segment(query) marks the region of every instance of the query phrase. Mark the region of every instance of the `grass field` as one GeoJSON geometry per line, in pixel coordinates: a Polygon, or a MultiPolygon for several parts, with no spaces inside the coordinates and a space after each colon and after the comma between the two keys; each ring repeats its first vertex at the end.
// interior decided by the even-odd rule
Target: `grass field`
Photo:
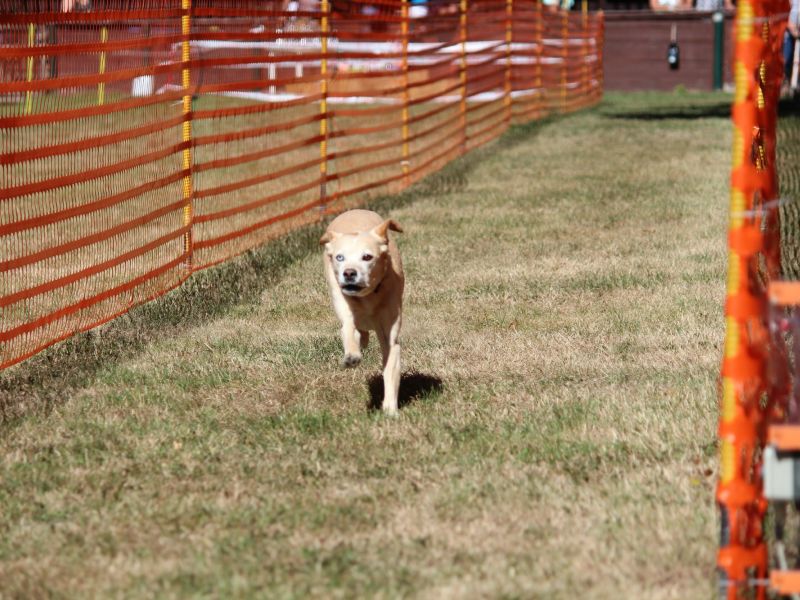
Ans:
{"type": "Polygon", "coordinates": [[[498,141],[455,162],[402,195],[379,201],[376,209],[400,221],[408,233],[398,237],[408,273],[403,337],[405,407],[395,420],[368,409],[378,397],[379,353],[371,346],[360,369],[341,371],[337,325],[325,291],[314,227],[196,276],[180,290],[0,374],[0,598],[85,597],[672,598],[709,598],[714,593],[716,444],[716,380],[722,340],[726,195],[730,153],[729,96],[684,94],[609,95],[597,109],[513,129],[498,141]]]}

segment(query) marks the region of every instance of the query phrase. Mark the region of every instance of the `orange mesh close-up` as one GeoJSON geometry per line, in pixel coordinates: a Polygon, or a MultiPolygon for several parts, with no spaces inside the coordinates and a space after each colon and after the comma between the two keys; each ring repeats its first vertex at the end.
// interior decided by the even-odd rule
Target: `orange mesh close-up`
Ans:
{"type": "MultiPolygon", "coordinates": [[[[770,583],[768,542],[765,533],[765,519],[769,504],[763,493],[763,451],[770,423],[784,422],[793,411],[788,401],[791,359],[786,337],[794,325],[786,309],[797,297],[796,286],[782,281],[780,210],[776,161],[778,105],[783,77],[782,43],[789,9],[788,2],[780,0],[747,0],[738,3],[734,34],[733,72],[736,85],[732,111],[734,128],[730,199],[729,244],[726,311],[726,333],[721,375],[720,456],[720,477],[717,490],[721,531],[717,564],[720,575],[720,598],[766,598],[770,583]]],[[[782,593],[790,578],[772,578],[773,588],[779,579],[782,593]]]]}
{"type": "Polygon", "coordinates": [[[530,0],[460,0],[434,3],[420,16],[407,1],[290,3],[248,0],[43,0],[23,2],[0,1],[0,338],[0,367],[7,367],[72,334],[92,328],[181,284],[194,271],[218,263],[304,224],[361,203],[374,195],[398,192],[470,150],[498,137],[509,125],[596,104],[602,95],[603,14],[564,11],[530,0]]]}

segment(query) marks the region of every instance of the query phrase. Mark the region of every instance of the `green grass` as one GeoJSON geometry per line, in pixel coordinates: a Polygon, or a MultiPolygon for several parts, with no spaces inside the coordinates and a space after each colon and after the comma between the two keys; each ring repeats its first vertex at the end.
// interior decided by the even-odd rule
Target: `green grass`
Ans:
{"type": "Polygon", "coordinates": [[[711,598],[716,541],[716,382],[721,346],[730,126],[726,114],[730,96],[686,94],[611,94],[596,109],[511,129],[500,141],[470,154],[400,195],[378,201],[374,207],[399,221],[408,232],[398,237],[408,278],[403,336],[404,408],[395,420],[368,409],[380,394],[377,348],[370,347],[359,370],[340,370],[337,324],[327,298],[316,241],[321,227],[310,227],[192,278],[186,286],[96,331],[72,339],[0,374],[0,597],[124,597],[711,598]]]}

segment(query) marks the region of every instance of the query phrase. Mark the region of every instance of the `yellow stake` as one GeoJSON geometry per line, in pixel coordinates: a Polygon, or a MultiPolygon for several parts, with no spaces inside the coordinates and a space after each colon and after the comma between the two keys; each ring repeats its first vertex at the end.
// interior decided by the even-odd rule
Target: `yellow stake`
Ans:
{"type": "Polygon", "coordinates": [[[183,183],[183,223],[188,229],[184,235],[185,266],[188,271],[192,271],[193,257],[193,232],[192,177],[191,173],[192,163],[192,156],[190,143],[192,139],[192,100],[190,92],[191,78],[189,63],[190,59],[190,43],[189,38],[191,30],[191,0],[182,0],[181,6],[184,13],[181,22],[181,32],[183,36],[181,59],[183,63],[182,76],[182,86],[184,91],[182,108],[184,118],[182,130],[182,139],[186,146],[183,151],[183,168],[185,172],[183,183]]]}
{"type": "Polygon", "coordinates": [[[329,25],[328,17],[329,9],[329,0],[322,0],[321,5],[322,13],[320,27],[321,56],[320,67],[321,71],[320,130],[321,139],[320,144],[320,218],[324,215],[327,193],[327,150],[328,128],[327,101],[328,92],[327,69],[328,35],[329,25]]]}
{"type": "MultiPolygon", "coordinates": [[[[106,68],[106,52],[104,50],[100,52],[99,65],[99,75],[104,75],[106,68]]],[[[105,83],[101,81],[98,85],[98,104],[103,106],[105,98],[105,83]]],[[[101,43],[104,44],[108,41],[108,30],[106,26],[103,26],[101,30],[101,43]]]]}
{"type": "Polygon", "coordinates": [[[536,19],[535,32],[536,54],[535,85],[537,98],[537,103],[541,108],[543,91],[542,86],[543,35],[543,25],[542,0],[534,0],[536,7],[536,19]]]}
{"type": "Polygon", "coordinates": [[[581,94],[585,91],[588,92],[589,86],[589,71],[587,59],[589,50],[588,37],[588,0],[582,0],[581,8],[582,14],[582,32],[584,38],[582,44],[583,54],[582,59],[583,63],[582,72],[582,79],[581,94]]]}
{"type": "Polygon", "coordinates": [[[567,67],[568,49],[567,45],[568,41],[568,11],[562,8],[562,56],[561,79],[561,108],[562,112],[566,112],[567,90],[567,67]]]}
{"type": "Polygon", "coordinates": [[[505,83],[504,97],[505,113],[505,118],[507,125],[510,124],[512,114],[511,110],[512,106],[512,98],[511,94],[512,90],[512,34],[513,0],[506,0],[506,35],[505,39],[506,45],[506,60],[505,83]]]}
{"type": "MultiPolygon", "coordinates": [[[[27,69],[26,78],[28,83],[32,82],[34,70],[34,57],[30,55],[27,59],[27,69]]],[[[28,46],[32,48],[35,44],[36,28],[35,23],[30,23],[28,29],[28,46]]],[[[31,114],[32,110],[32,91],[26,91],[25,110],[25,114],[31,114]]]]}
{"type": "Polygon", "coordinates": [[[466,49],[467,27],[467,11],[468,9],[467,0],[460,0],[460,30],[461,52],[460,78],[461,88],[460,113],[460,122],[462,135],[461,150],[462,154],[466,151],[467,135],[466,108],[467,86],[467,66],[466,49]]]}
{"type": "Polygon", "coordinates": [[[409,9],[408,4],[409,0],[402,0],[401,15],[402,21],[401,25],[402,45],[403,99],[402,118],[403,122],[402,131],[403,142],[402,151],[402,171],[404,175],[404,187],[409,186],[409,144],[408,140],[409,136],[409,99],[408,55],[409,19],[409,9]]]}

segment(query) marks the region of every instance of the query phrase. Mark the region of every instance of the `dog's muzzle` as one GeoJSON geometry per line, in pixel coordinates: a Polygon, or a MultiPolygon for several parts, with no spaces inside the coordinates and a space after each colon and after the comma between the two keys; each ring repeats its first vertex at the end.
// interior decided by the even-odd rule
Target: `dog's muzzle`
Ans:
{"type": "Polygon", "coordinates": [[[344,283],[340,285],[341,290],[347,295],[357,295],[364,290],[366,286],[360,284],[352,283],[344,283]]]}
{"type": "Polygon", "coordinates": [[[367,287],[361,281],[360,283],[357,270],[352,268],[348,268],[342,271],[340,279],[340,286],[343,292],[348,295],[357,295],[367,287]]]}

